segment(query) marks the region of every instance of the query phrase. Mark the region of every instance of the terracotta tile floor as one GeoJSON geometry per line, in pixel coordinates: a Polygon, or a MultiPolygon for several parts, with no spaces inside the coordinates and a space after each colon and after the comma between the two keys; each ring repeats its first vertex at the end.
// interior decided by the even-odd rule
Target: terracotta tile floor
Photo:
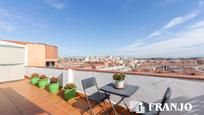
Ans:
{"type": "MultiPolygon", "coordinates": [[[[3,115],[80,115],[88,106],[84,97],[83,96],[78,94],[76,98],[68,101],[64,101],[62,96],[62,92],[57,94],[50,94],[47,90],[41,89],[35,86],[31,85],[28,79],[24,80],[4,83],[0,83],[0,114],[3,115]]],[[[111,105],[108,103],[104,104],[106,105],[102,104],[101,106],[97,106],[94,110],[95,113],[99,115],[104,113],[104,111],[111,105]]],[[[118,111],[120,115],[121,113],[126,115],[127,111],[120,107],[116,107],[117,111],[118,111]]],[[[89,113],[85,111],[84,115],[89,115],[89,113]]],[[[114,114],[113,112],[109,114],[114,114]]]]}

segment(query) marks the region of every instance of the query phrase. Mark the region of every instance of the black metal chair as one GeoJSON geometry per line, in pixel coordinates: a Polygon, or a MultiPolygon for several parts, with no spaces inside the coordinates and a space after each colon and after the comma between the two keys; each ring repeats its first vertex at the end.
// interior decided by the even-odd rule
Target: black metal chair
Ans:
{"type": "Polygon", "coordinates": [[[96,81],[95,77],[93,77],[86,79],[82,80],[82,84],[86,99],[89,106],[90,107],[86,109],[82,114],[87,111],[90,110],[91,110],[91,114],[94,114],[93,109],[94,107],[101,104],[101,102],[104,102],[105,105],[105,99],[109,99],[109,96],[111,95],[108,95],[102,92],[100,92],[96,81]],[[86,91],[86,89],[87,89],[92,87],[96,87],[96,92],[92,94],[88,95],[86,91]],[[91,105],[90,100],[94,101],[96,104],[93,106],[91,105]]]}
{"type": "MultiPolygon", "coordinates": [[[[151,111],[149,111],[149,103],[143,102],[142,101],[144,108],[145,106],[145,113],[136,113],[139,115],[159,115],[161,111],[160,110],[158,111],[155,110],[155,107],[150,108],[153,110],[151,111]]],[[[171,88],[168,87],[166,90],[166,91],[161,101],[161,107],[162,109],[165,103],[169,103],[169,101],[171,94],[171,88]]]]}

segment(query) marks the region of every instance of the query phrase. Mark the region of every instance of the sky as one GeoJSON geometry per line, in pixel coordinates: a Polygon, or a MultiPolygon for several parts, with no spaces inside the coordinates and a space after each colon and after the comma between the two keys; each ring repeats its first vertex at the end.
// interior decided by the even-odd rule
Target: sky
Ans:
{"type": "Polygon", "coordinates": [[[59,56],[106,56],[110,55],[115,56],[131,56],[140,58],[157,57],[195,57],[204,56],[204,0],[28,0],[0,0],[0,39],[25,41],[50,44],[55,45],[59,48],[59,56]]]}

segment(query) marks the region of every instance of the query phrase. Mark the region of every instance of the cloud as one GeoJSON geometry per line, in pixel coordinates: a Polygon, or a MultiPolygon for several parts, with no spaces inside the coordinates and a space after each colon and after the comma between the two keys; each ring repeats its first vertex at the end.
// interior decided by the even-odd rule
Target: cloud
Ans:
{"type": "Polygon", "coordinates": [[[147,37],[150,38],[155,37],[161,35],[161,32],[160,31],[156,31],[152,33],[147,37]]]}
{"type": "Polygon", "coordinates": [[[204,49],[204,20],[202,20],[195,22],[191,25],[179,26],[183,24],[196,17],[199,16],[204,9],[204,1],[199,1],[197,9],[195,9],[190,13],[186,15],[177,17],[168,22],[167,24],[160,29],[155,31],[154,32],[149,34],[146,38],[132,44],[123,48],[122,49],[121,51],[126,53],[127,54],[142,57],[173,57],[194,56],[204,56],[204,51],[200,49],[204,49]],[[175,27],[178,27],[176,26],[181,27],[183,28],[177,28],[175,32],[175,27]]]}
{"type": "Polygon", "coordinates": [[[193,12],[184,16],[177,17],[173,19],[169,22],[163,27],[161,28],[163,29],[161,29],[149,34],[147,38],[148,39],[150,39],[156,37],[161,36],[165,34],[166,34],[167,30],[175,27],[187,22],[188,21],[197,16],[198,16],[199,12],[198,14],[198,11],[194,12],[193,12]]]}
{"type": "Polygon", "coordinates": [[[164,26],[163,29],[169,29],[184,23],[194,18],[200,14],[204,9],[203,6],[204,8],[204,1],[199,1],[198,3],[198,7],[192,12],[184,16],[180,16],[173,19],[168,23],[166,23],[168,24],[164,26]]]}
{"type": "Polygon", "coordinates": [[[186,29],[180,32],[175,33],[174,35],[169,37],[169,39],[161,41],[154,43],[144,44],[144,42],[143,41],[143,45],[131,45],[123,49],[125,51],[130,53],[128,54],[135,55],[145,57],[174,57],[193,56],[204,55],[204,51],[202,50],[200,50],[204,48],[204,20],[187,27],[186,29]]]}
{"type": "Polygon", "coordinates": [[[179,17],[177,17],[171,20],[168,24],[163,27],[163,29],[168,29],[176,26],[182,24],[191,19],[197,16],[198,14],[197,10],[196,12],[191,13],[185,16],[179,17]]]}
{"type": "Polygon", "coordinates": [[[192,11],[192,12],[188,14],[183,16],[179,16],[175,18],[174,18],[167,23],[166,25],[161,28],[161,29],[149,34],[147,38],[148,39],[155,37],[161,36],[168,33],[167,31],[170,29],[171,29],[185,23],[194,18],[198,16],[204,9],[204,1],[199,1],[198,3],[198,7],[192,11]]]}
{"type": "Polygon", "coordinates": [[[65,2],[62,0],[44,0],[46,4],[53,8],[58,9],[56,10],[64,9],[66,6],[65,2]]]}
{"type": "Polygon", "coordinates": [[[140,47],[145,44],[142,42],[138,42],[138,43],[130,45],[122,49],[122,50],[127,51],[134,51],[135,48],[140,47]]]}

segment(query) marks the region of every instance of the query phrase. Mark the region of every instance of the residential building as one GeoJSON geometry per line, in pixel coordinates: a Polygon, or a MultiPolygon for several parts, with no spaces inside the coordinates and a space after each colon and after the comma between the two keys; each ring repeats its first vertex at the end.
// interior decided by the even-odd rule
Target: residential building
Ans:
{"type": "Polygon", "coordinates": [[[26,46],[27,62],[26,66],[34,66],[51,67],[55,67],[56,65],[56,64],[58,57],[58,48],[56,46],[52,45],[50,45],[42,43],[25,42],[9,40],[4,40],[4,41],[17,44],[26,46]]]}

